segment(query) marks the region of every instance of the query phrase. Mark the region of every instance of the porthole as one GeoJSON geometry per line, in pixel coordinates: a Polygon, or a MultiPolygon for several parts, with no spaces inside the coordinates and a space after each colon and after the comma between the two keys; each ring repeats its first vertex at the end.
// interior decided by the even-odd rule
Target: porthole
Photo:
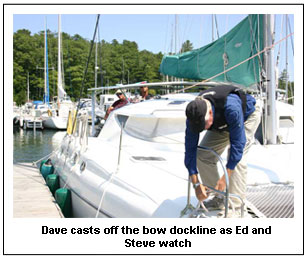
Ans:
{"type": "Polygon", "coordinates": [[[77,163],[79,157],[77,152],[73,153],[73,154],[71,158],[71,162],[73,166],[74,165],[77,163]]]}
{"type": "Polygon", "coordinates": [[[83,172],[85,169],[86,165],[87,164],[83,161],[80,166],[80,172],[83,172]]]}

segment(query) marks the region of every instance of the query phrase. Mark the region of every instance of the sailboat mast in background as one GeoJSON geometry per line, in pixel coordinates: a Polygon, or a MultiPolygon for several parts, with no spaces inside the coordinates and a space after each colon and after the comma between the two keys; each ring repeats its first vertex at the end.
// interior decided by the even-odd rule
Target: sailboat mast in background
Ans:
{"type": "Polygon", "coordinates": [[[44,62],[45,80],[45,84],[44,93],[45,91],[44,98],[44,103],[49,105],[49,85],[48,68],[48,54],[47,37],[47,19],[45,16],[45,47],[44,58],[44,62]]]}
{"type": "Polygon", "coordinates": [[[58,99],[62,98],[61,97],[60,92],[60,88],[62,88],[62,76],[61,59],[61,15],[58,15],[58,81],[58,91],[57,96],[58,94],[58,99]]]}
{"type": "MultiPolygon", "coordinates": [[[[266,70],[266,77],[265,86],[267,99],[266,100],[266,109],[267,113],[266,130],[265,138],[268,144],[276,144],[277,140],[277,129],[276,106],[276,92],[275,79],[274,52],[274,48],[270,48],[264,55],[264,66],[266,70]]],[[[274,15],[268,14],[263,16],[264,22],[263,20],[264,32],[264,46],[269,47],[273,44],[274,40],[273,36],[274,26],[274,15]]]]}

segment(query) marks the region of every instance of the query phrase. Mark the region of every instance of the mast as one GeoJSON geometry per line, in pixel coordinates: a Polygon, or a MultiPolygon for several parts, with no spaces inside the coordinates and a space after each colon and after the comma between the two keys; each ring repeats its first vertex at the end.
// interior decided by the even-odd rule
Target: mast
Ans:
{"type": "Polygon", "coordinates": [[[95,71],[95,88],[97,88],[97,72],[98,68],[97,63],[97,58],[98,44],[98,35],[96,35],[96,45],[95,60],[95,68],[94,73],[95,71]]]}
{"type": "MultiPolygon", "coordinates": [[[[285,86],[286,92],[285,96],[287,104],[288,102],[288,39],[286,39],[286,51],[285,49],[286,53],[286,88],[285,86]]],[[[288,35],[288,16],[286,13],[286,35],[288,35]]]]}
{"type": "Polygon", "coordinates": [[[60,97],[60,87],[62,87],[62,77],[61,60],[61,15],[58,15],[58,86],[57,90],[58,88],[57,96],[58,94],[58,100],[60,97]]]}
{"type": "Polygon", "coordinates": [[[212,13],[212,43],[214,40],[214,16],[212,13]]]}
{"type": "MultiPolygon", "coordinates": [[[[175,54],[177,54],[177,43],[178,45],[177,40],[178,36],[177,34],[178,20],[177,13],[175,16],[175,30],[174,28],[175,32],[174,30],[175,38],[175,42],[174,46],[175,50],[175,54]]],[[[175,77],[174,76],[174,81],[178,81],[179,80],[175,77]]]]}
{"type": "MultiPolygon", "coordinates": [[[[268,144],[276,144],[277,138],[277,128],[276,105],[276,88],[275,84],[274,61],[274,48],[270,48],[264,55],[264,64],[266,71],[267,78],[265,83],[267,100],[266,99],[267,119],[267,127],[265,139],[266,139],[268,144]]],[[[274,22],[274,15],[269,14],[267,15],[263,15],[264,23],[263,21],[264,31],[264,46],[269,47],[273,44],[274,40],[273,36],[274,22]]]]}
{"type": "Polygon", "coordinates": [[[46,97],[47,87],[45,86],[47,86],[46,82],[47,84],[46,75],[46,16],[45,19],[45,32],[44,39],[45,37],[44,52],[44,103],[46,103],[46,97]]]}
{"type": "Polygon", "coordinates": [[[59,101],[63,100],[66,95],[66,93],[64,89],[64,75],[63,71],[64,71],[62,64],[62,48],[61,29],[61,15],[58,15],[58,90],[57,88],[58,101],[59,101]]]}
{"type": "Polygon", "coordinates": [[[44,103],[48,104],[49,107],[49,85],[48,68],[48,55],[47,38],[47,19],[45,16],[45,45],[44,62],[45,80],[45,92],[44,103]]]}
{"type": "Polygon", "coordinates": [[[27,100],[29,103],[30,98],[29,100],[29,71],[27,74],[27,100]]]}
{"type": "Polygon", "coordinates": [[[177,54],[177,24],[178,22],[177,17],[177,13],[175,16],[175,27],[174,31],[175,35],[175,41],[174,46],[175,50],[175,54],[177,54]]]}

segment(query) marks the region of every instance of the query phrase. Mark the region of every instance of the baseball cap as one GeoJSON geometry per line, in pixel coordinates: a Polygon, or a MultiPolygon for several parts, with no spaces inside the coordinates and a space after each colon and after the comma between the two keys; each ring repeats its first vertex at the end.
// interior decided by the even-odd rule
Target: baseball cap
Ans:
{"type": "Polygon", "coordinates": [[[115,93],[116,95],[120,95],[123,94],[121,90],[119,88],[115,93]]]}
{"type": "Polygon", "coordinates": [[[198,133],[202,132],[205,128],[205,119],[207,111],[207,104],[205,100],[199,99],[195,99],[188,104],[186,110],[186,115],[189,122],[190,127],[193,132],[198,133]]]}

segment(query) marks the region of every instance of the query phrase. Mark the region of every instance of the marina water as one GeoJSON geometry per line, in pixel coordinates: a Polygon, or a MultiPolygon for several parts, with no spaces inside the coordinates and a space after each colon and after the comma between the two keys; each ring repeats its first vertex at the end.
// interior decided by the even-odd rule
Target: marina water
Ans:
{"type": "Polygon", "coordinates": [[[49,154],[57,148],[58,148],[62,140],[66,133],[66,131],[59,131],[48,129],[32,131],[34,130],[25,130],[18,127],[14,127],[14,137],[13,144],[14,148],[13,153],[13,162],[15,163],[30,162],[34,162],[39,160],[43,157],[49,154]]]}

